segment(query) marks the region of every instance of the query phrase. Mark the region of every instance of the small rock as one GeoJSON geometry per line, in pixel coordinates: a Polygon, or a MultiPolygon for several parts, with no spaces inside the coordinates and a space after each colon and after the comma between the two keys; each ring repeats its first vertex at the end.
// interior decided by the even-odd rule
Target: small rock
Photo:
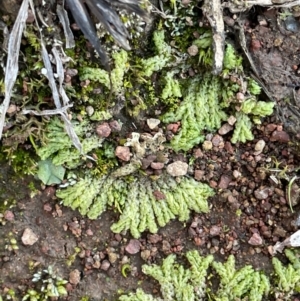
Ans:
{"type": "Polygon", "coordinates": [[[228,119],[227,121],[229,125],[233,126],[236,122],[236,118],[235,117],[231,115],[228,119]]]}
{"type": "Polygon", "coordinates": [[[275,124],[268,124],[267,126],[266,124],[265,131],[268,133],[270,133],[274,131],[277,127],[277,125],[275,124]]]}
{"type": "Polygon", "coordinates": [[[69,282],[74,285],[77,285],[80,281],[81,278],[80,271],[76,269],[72,271],[71,271],[69,275],[69,282]]]}
{"type": "Polygon", "coordinates": [[[242,92],[238,92],[236,95],[236,99],[240,102],[243,102],[245,98],[245,96],[242,92]]]}
{"type": "Polygon", "coordinates": [[[237,170],[234,170],[233,173],[234,178],[236,178],[236,179],[241,177],[241,172],[237,170]]]}
{"type": "Polygon", "coordinates": [[[217,146],[217,147],[224,141],[222,137],[219,135],[214,135],[211,142],[212,142],[213,146],[217,146]]]}
{"type": "Polygon", "coordinates": [[[14,215],[12,211],[8,210],[7,210],[4,212],[4,216],[5,220],[9,221],[13,221],[14,219],[14,215]]]}
{"type": "Polygon", "coordinates": [[[230,177],[227,175],[222,175],[219,182],[218,187],[218,188],[223,189],[227,189],[229,184],[231,181],[231,177],[230,177]]]}
{"type": "Polygon", "coordinates": [[[266,142],[265,141],[261,139],[262,140],[259,140],[256,144],[254,148],[255,150],[254,155],[258,155],[261,154],[261,153],[263,150],[266,144],[266,142]]]}
{"type": "Polygon", "coordinates": [[[166,199],[166,198],[165,194],[160,191],[156,190],[152,192],[154,193],[153,194],[156,200],[162,200],[166,199]]]}
{"type": "Polygon", "coordinates": [[[227,152],[231,154],[235,154],[233,153],[235,152],[233,147],[232,144],[228,141],[226,141],[224,147],[227,152]]]}
{"type": "Polygon", "coordinates": [[[67,69],[66,70],[65,74],[70,76],[73,77],[77,75],[78,74],[78,70],[76,69],[69,68],[67,69]]]}
{"type": "Polygon", "coordinates": [[[253,39],[251,42],[250,47],[251,51],[255,52],[255,51],[259,50],[262,46],[260,41],[256,39],[253,39]]]}
{"type": "Polygon", "coordinates": [[[170,175],[175,177],[178,176],[182,176],[187,174],[188,168],[188,164],[184,162],[180,161],[175,161],[167,166],[167,171],[170,175]]]}
{"type": "Polygon", "coordinates": [[[170,131],[175,134],[177,133],[180,126],[180,123],[171,123],[173,124],[168,124],[167,126],[167,130],[170,131]]]}
{"type": "Polygon", "coordinates": [[[277,227],[279,226],[275,227],[274,231],[273,232],[273,236],[278,236],[284,238],[286,238],[287,234],[287,231],[285,230],[281,227],[277,227]]]}
{"type": "Polygon", "coordinates": [[[233,125],[232,127],[229,123],[225,123],[218,131],[219,134],[221,135],[225,135],[231,131],[233,130],[233,125]]]}
{"type": "Polygon", "coordinates": [[[204,151],[205,149],[207,151],[212,149],[213,145],[211,141],[205,140],[207,141],[204,141],[202,145],[204,151]]]}
{"type": "Polygon", "coordinates": [[[145,261],[146,261],[150,258],[151,254],[150,250],[146,250],[148,249],[141,251],[141,258],[145,261]]]}
{"type": "Polygon", "coordinates": [[[121,264],[123,265],[129,263],[130,261],[129,257],[126,255],[124,255],[121,260],[121,264]]]}
{"type": "Polygon", "coordinates": [[[109,268],[111,264],[110,263],[108,260],[103,260],[100,267],[102,270],[107,271],[109,268]]]}
{"type": "Polygon", "coordinates": [[[146,158],[144,158],[140,161],[142,161],[142,169],[147,169],[151,164],[155,159],[156,161],[156,156],[149,156],[146,158]]]}
{"type": "Polygon", "coordinates": [[[254,233],[251,237],[248,242],[249,244],[254,246],[258,246],[263,244],[263,240],[259,234],[258,233],[254,233]]]}
{"type": "Polygon", "coordinates": [[[268,22],[267,21],[264,17],[260,16],[258,16],[258,19],[259,25],[264,26],[268,26],[268,22]]]}
{"type": "Polygon", "coordinates": [[[112,264],[116,262],[118,258],[118,254],[117,254],[113,252],[109,252],[108,255],[109,262],[112,264]]]}
{"type": "Polygon", "coordinates": [[[91,106],[87,106],[86,108],[86,112],[88,116],[92,116],[94,113],[94,108],[91,106]]]}
{"type": "Polygon", "coordinates": [[[129,147],[125,146],[117,146],[116,151],[115,149],[115,153],[116,157],[117,157],[121,160],[126,162],[130,160],[130,158],[132,155],[130,152],[130,151],[129,147]]]}
{"type": "Polygon", "coordinates": [[[210,183],[209,184],[211,188],[215,188],[219,185],[218,184],[216,181],[212,180],[208,182],[210,183]]]}
{"type": "Polygon", "coordinates": [[[111,127],[112,132],[120,132],[122,128],[122,124],[121,124],[116,120],[112,120],[114,121],[110,121],[109,123],[110,129],[111,127]]]}
{"type": "Polygon", "coordinates": [[[38,237],[30,228],[26,228],[24,231],[21,239],[24,245],[32,245],[37,242],[38,238],[38,237]]]}
{"type": "Polygon", "coordinates": [[[18,107],[14,104],[10,104],[6,112],[7,112],[7,114],[11,115],[15,114],[18,110],[18,107]]]}
{"type": "Polygon", "coordinates": [[[101,264],[99,260],[95,260],[93,264],[92,265],[93,268],[98,269],[101,267],[101,264]]]}
{"type": "Polygon", "coordinates": [[[224,16],[224,21],[227,25],[232,27],[233,25],[234,27],[235,21],[234,19],[229,17],[230,16],[224,16]]]}
{"type": "Polygon", "coordinates": [[[93,236],[94,233],[93,232],[90,228],[86,230],[86,234],[89,236],[93,236]]]}
{"type": "Polygon", "coordinates": [[[166,253],[168,253],[170,251],[171,247],[170,243],[166,240],[163,240],[162,243],[162,251],[166,253]]]}
{"type": "Polygon", "coordinates": [[[240,205],[238,202],[237,197],[236,199],[233,195],[229,195],[227,199],[231,207],[231,208],[236,209],[237,209],[241,206],[240,205]]]}
{"type": "Polygon", "coordinates": [[[48,203],[45,203],[43,206],[44,211],[49,212],[53,211],[52,210],[52,206],[48,203]]]}
{"type": "Polygon", "coordinates": [[[255,190],[254,192],[255,198],[259,200],[263,200],[267,198],[268,198],[270,189],[267,187],[264,188],[255,190]]]}
{"type": "Polygon", "coordinates": [[[221,228],[219,226],[213,225],[210,229],[209,233],[210,233],[211,236],[218,236],[220,234],[221,228]]]}
{"type": "Polygon", "coordinates": [[[147,119],[147,124],[148,126],[151,130],[155,128],[160,124],[160,120],[159,119],[151,118],[149,119],[147,119]]]}
{"type": "Polygon", "coordinates": [[[157,234],[149,234],[147,237],[149,243],[155,244],[161,241],[162,241],[162,236],[157,234]]]}
{"type": "Polygon", "coordinates": [[[202,170],[195,170],[194,174],[194,178],[199,181],[203,180],[205,172],[202,170]]]}
{"type": "Polygon", "coordinates": [[[46,188],[43,193],[43,198],[49,199],[49,200],[54,198],[56,193],[56,191],[55,187],[50,186],[46,188]]]}
{"type": "Polygon", "coordinates": [[[195,45],[191,45],[187,50],[188,54],[191,56],[196,56],[198,54],[199,50],[197,46],[195,45]]]}
{"type": "Polygon", "coordinates": [[[277,130],[273,132],[270,139],[272,141],[277,141],[283,143],[288,143],[290,141],[290,137],[289,136],[286,132],[282,131],[277,131],[277,130]]]}
{"type": "Polygon", "coordinates": [[[126,252],[130,254],[135,254],[139,252],[140,250],[140,241],[136,239],[130,239],[129,243],[125,248],[126,252]]]}
{"type": "Polygon", "coordinates": [[[105,138],[109,137],[109,136],[111,133],[111,129],[108,123],[106,122],[101,124],[96,127],[96,132],[99,137],[105,138]]]}
{"type": "Polygon", "coordinates": [[[150,164],[151,168],[152,168],[156,170],[159,170],[164,168],[164,163],[160,162],[153,162],[150,164]]]}
{"type": "Polygon", "coordinates": [[[196,160],[198,158],[203,158],[204,155],[201,149],[200,148],[196,148],[196,150],[195,148],[193,154],[196,160]]]}

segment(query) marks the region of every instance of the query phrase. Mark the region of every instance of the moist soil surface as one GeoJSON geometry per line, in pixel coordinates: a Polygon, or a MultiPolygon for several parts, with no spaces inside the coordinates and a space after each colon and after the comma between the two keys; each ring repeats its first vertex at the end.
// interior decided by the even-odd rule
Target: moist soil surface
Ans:
{"type": "MultiPolygon", "coordinates": [[[[206,140],[212,141],[212,148],[206,151],[200,146],[195,148],[188,156],[194,156],[194,163],[190,166],[189,175],[199,181],[207,183],[216,190],[216,195],[210,199],[210,212],[206,214],[194,214],[185,225],[175,220],[155,234],[144,233],[138,241],[131,238],[129,234],[113,234],[109,228],[118,216],[117,212],[107,212],[97,220],[92,221],[61,205],[55,196],[56,187],[42,187],[39,181],[29,177],[20,179],[5,162],[1,162],[0,189],[0,203],[14,200],[15,204],[6,210],[1,218],[0,235],[0,291],[4,292],[11,288],[20,294],[32,285],[33,271],[52,265],[54,272],[70,282],[67,285],[68,293],[67,300],[77,300],[86,295],[95,300],[115,300],[120,293],[132,291],[141,286],[148,293],[159,294],[159,284],[141,273],[141,265],[147,263],[159,263],[169,254],[174,253],[180,256],[189,250],[196,249],[202,254],[214,254],[215,258],[222,261],[234,253],[238,267],[250,264],[268,274],[272,272],[271,256],[273,246],[279,241],[283,241],[298,229],[300,221],[299,214],[299,200],[300,188],[297,180],[299,161],[298,132],[298,93],[300,84],[298,71],[299,57],[299,27],[297,15],[294,19],[296,29],[292,31],[287,30],[287,21],[280,19],[279,10],[256,8],[255,14],[249,13],[243,24],[248,47],[258,69],[260,77],[272,97],[277,103],[277,110],[272,117],[264,120],[262,124],[253,128],[254,140],[247,143],[234,145],[230,143],[230,135],[212,134],[207,135],[206,140]],[[31,234],[29,239],[39,238],[33,245],[23,245],[22,240],[26,229],[30,229],[35,235],[31,234]],[[16,238],[18,249],[13,251],[11,238],[16,238]],[[287,104],[286,98],[294,100],[287,104]],[[128,262],[129,269],[123,269],[128,262]],[[70,273],[77,269],[79,273],[70,273]]],[[[228,31],[234,32],[235,16],[226,10],[228,31]]],[[[181,160],[187,160],[182,154],[181,160]]],[[[293,300],[298,300],[296,295],[293,300]]]]}

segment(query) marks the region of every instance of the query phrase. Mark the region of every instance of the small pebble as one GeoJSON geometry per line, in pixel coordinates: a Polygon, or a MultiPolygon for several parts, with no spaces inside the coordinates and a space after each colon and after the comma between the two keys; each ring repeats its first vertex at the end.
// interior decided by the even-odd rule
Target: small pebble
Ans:
{"type": "Polygon", "coordinates": [[[24,245],[31,245],[35,244],[38,240],[38,236],[29,228],[26,228],[24,231],[22,236],[21,239],[24,245]]]}
{"type": "Polygon", "coordinates": [[[221,135],[225,135],[231,131],[233,130],[233,128],[229,123],[225,123],[218,131],[219,134],[221,135]]]}
{"type": "Polygon", "coordinates": [[[191,56],[196,56],[198,54],[199,50],[197,46],[195,45],[191,45],[187,50],[188,54],[191,56]]]}
{"type": "Polygon", "coordinates": [[[186,175],[188,170],[188,164],[184,162],[180,161],[175,161],[167,166],[167,172],[173,177],[186,175]]]}
{"type": "Polygon", "coordinates": [[[257,155],[261,154],[261,153],[263,150],[266,144],[266,142],[265,141],[261,139],[262,140],[260,140],[256,143],[254,148],[255,150],[254,156],[255,155],[257,155]]]}
{"type": "Polygon", "coordinates": [[[147,124],[148,126],[151,130],[155,128],[160,124],[160,120],[159,119],[149,118],[151,119],[147,119],[147,124]]]}
{"type": "Polygon", "coordinates": [[[126,252],[130,254],[137,254],[140,250],[140,244],[139,240],[135,239],[130,239],[129,243],[125,248],[126,252]]]}
{"type": "Polygon", "coordinates": [[[212,149],[213,145],[211,141],[206,141],[208,140],[204,141],[202,145],[204,151],[205,149],[207,151],[212,149]]]}
{"type": "Polygon", "coordinates": [[[4,216],[5,220],[9,221],[13,221],[14,219],[14,215],[12,211],[8,210],[7,210],[4,212],[4,216]]]}
{"type": "Polygon", "coordinates": [[[92,116],[94,113],[94,108],[91,106],[87,106],[86,109],[86,113],[89,115],[87,116],[92,116]]]}
{"type": "Polygon", "coordinates": [[[69,275],[69,282],[74,285],[77,285],[80,281],[81,278],[80,271],[76,269],[72,271],[71,271],[69,275]]]}
{"type": "Polygon", "coordinates": [[[290,141],[290,137],[289,136],[286,132],[282,131],[275,130],[272,134],[270,140],[273,141],[277,141],[283,143],[288,143],[290,141]]]}
{"type": "Polygon", "coordinates": [[[99,137],[105,138],[109,137],[109,136],[111,133],[111,129],[108,123],[106,122],[102,124],[101,124],[96,127],[96,132],[99,137]]]}
{"type": "Polygon", "coordinates": [[[103,260],[100,267],[101,269],[102,270],[107,271],[109,268],[111,264],[110,263],[108,260],[103,260]]]}
{"type": "Polygon", "coordinates": [[[259,189],[258,189],[254,191],[254,196],[259,200],[263,200],[268,198],[270,189],[267,187],[259,189]]]}
{"type": "Polygon", "coordinates": [[[231,115],[228,119],[227,121],[229,125],[230,124],[232,127],[236,122],[236,118],[235,117],[231,115]]]}
{"type": "Polygon", "coordinates": [[[130,160],[130,158],[132,155],[130,151],[129,147],[125,146],[117,146],[117,149],[116,147],[115,153],[116,157],[117,157],[121,160],[126,162],[130,160]]]}
{"type": "Polygon", "coordinates": [[[249,244],[254,246],[258,246],[263,244],[263,240],[259,234],[258,233],[254,233],[251,237],[248,242],[249,244]]]}
{"type": "Polygon", "coordinates": [[[150,258],[151,254],[150,250],[146,250],[148,249],[144,250],[141,252],[141,258],[145,261],[146,261],[150,258]]]}

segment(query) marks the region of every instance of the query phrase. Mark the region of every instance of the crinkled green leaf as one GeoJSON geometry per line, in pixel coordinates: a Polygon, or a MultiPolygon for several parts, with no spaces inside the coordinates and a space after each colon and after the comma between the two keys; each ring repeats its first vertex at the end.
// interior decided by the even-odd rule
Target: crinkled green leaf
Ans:
{"type": "Polygon", "coordinates": [[[49,159],[45,160],[43,160],[38,162],[38,167],[39,167],[37,175],[40,180],[46,185],[59,184],[61,183],[64,177],[65,173],[65,168],[61,166],[57,166],[53,164],[53,162],[49,159]]]}

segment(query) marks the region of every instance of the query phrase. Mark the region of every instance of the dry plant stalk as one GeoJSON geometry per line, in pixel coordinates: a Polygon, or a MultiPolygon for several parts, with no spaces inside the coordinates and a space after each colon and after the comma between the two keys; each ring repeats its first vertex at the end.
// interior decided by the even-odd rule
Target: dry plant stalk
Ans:
{"type": "MultiPolygon", "coordinates": [[[[51,62],[43,40],[42,32],[37,22],[36,23],[40,33],[41,52],[44,65],[47,71],[46,76],[49,82],[56,110],[47,110],[39,113],[28,110],[24,110],[23,113],[33,113],[36,115],[47,115],[60,114],[65,126],[65,128],[75,147],[82,153],[82,145],[68,117],[67,110],[70,106],[69,103],[69,99],[63,87],[63,81],[64,77],[63,64],[60,54],[56,46],[51,49],[54,56],[58,75],[58,87],[54,75],[54,74],[51,62]],[[62,99],[63,105],[62,107],[60,98],[62,99]]],[[[24,0],[21,6],[12,30],[9,37],[8,46],[8,57],[5,71],[9,70],[9,72],[5,72],[5,97],[3,102],[0,107],[0,141],[2,136],[5,120],[6,113],[9,106],[13,88],[18,74],[18,63],[21,40],[28,15],[28,11],[29,3],[36,21],[36,16],[34,6],[32,0],[24,0]]]]}
{"type": "Polygon", "coordinates": [[[213,34],[213,47],[214,53],[213,74],[217,75],[221,73],[223,68],[224,50],[225,40],[224,25],[222,8],[221,4],[221,0],[206,0],[203,6],[203,10],[205,15],[209,21],[212,28],[213,34]]]}
{"type": "Polygon", "coordinates": [[[5,117],[9,106],[13,88],[17,77],[19,68],[18,63],[20,47],[22,35],[26,22],[28,14],[28,6],[29,0],[24,0],[21,6],[17,17],[12,30],[9,37],[8,46],[8,54],[6,66],[5,71],[9,70],[9,72],[5,72],[5,78],[4,82],[5,86],[5,97],[3,102],[0,106],[0,139],[1,141],[4,126],[5,122],[5,117]]]}

